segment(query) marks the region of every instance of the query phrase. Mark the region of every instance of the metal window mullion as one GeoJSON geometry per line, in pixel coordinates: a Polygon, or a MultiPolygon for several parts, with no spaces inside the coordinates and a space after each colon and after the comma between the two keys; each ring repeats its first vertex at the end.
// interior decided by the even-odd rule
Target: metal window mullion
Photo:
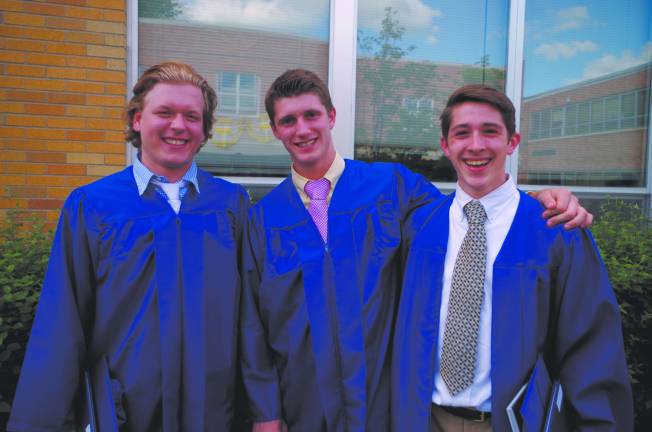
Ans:
{"type": "MultiPolygon", "coordinates": [[[[648,122],[646,150],[647,156],[645,159],[647,163],[644,167],[646,180],[644,184],[646,187],[646,193],[649,205],[649,212],[652,213],[652,177],[650,170],[652,167],[652,134],[650,133],[652,125],[652,75],[649,74],[650,78],[649,79],[647,93],[648,93],[647,116],[648,122]]],[[[635,103],[635,113],[638,108],[637,99],[639,95],[638,94],[643,92],[636,92],[635,103]]],[[[638,123],[638,119],[635,116],[635,127],[638,123]]],[[[652,33],[651,31],[650,39],[652,39],[652,33]]]]}
{"type": "Polygon", "coordinates": [[[355,109],[357,42],[357,0],[331,0],[330,5],[329,67],[328,85],[337,114],[336,121],[332,134],[336,149],[343,157],[353,159],[354,153],[355,109]]]}
{"type": "MultiPolygon", "coordinates": [[[[516,111],[516,130],[520,132],[520,120],[522,100],[523,78],[524,48],[525,18],[525,14],[526,0],[511,0],[509,7],[509,15],[507,53],[507,63],[505,93],[512,101],[516,111]]],[[[518,167],[519,151],[518,146],[511,156],[509,156],[506,165],[506,170],[516,183],[518,178],[518,167]]]]}
{"type": "MultiPolygon", "coordinates": [[[[126,101],[130,100],[132,90],[138,78],[138,0],[127,0],[126,7],[126,16],[127,56],[126,60],[127,68],[127,76],[126,101]]],[[[125,141],[125,146],[126,156],[125,161],[127,166],[132,164],[137,156],[137,150],[129,143],[125,141]]]]}

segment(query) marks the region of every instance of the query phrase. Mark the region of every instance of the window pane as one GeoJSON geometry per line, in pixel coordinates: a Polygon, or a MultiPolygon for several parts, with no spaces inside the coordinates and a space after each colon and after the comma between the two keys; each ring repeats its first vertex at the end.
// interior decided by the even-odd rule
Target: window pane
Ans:
{"type": "Polygon", "coordinates": [[[605,130],[611,130],[619,128],[620,107],[619,96],[613,96],[605,99],[605,130]]]}
{"type": "Polygon", "coordinates": [[[573,135],[577,133],[577,105],[570,105],[566,107],[565,114],[565,124],[564,135],[573,135]]]}
{"type": "Polygon", "coordinates": [[[578,128],[577,133],[580,134],[584,133],[588,133],[589,129],[590,107],[589,103],[578,104],[578,128]]]}
{"type": "Polygon", "coordinates": [[[221,93],[220,96],[219,103],[220,107],[220,111],[232,110],[235,111],[236,109],[236,103],[237,99],[235,94],[227,94],[221,93]]]}
{"type": "Polygon", "coordinates": [[[484,83],[504,90],[505,74],[508,0],[489,0],[481,2],[469,0],[445,2],[430,0],[407,2],[400,0],[359,0],[358,5],[358,40],[355,148],[356,159],[398,161],[434,180],[443,181],[455,181],[455,176],[452,167],[439,148],[439,116],[449,94],[458,87],[467,83],[484,83]]]}
{"type": "Polygon", "coordinates": [[[519,152],[519,183],[597,186],[645,186],[646,176],[648,115],[641,115],[648,105],[633,96],[648,92],[650,85],[652,50],[651,30],[652,4],[645,0],[627,0],[623,2],[592,0],[572,4],[561,0],[526,0],[525,23],[523,100],[521,106],[521,131],[536,129],[534,113],[542,112],[543,134],[546,126],[545,111],[551,111],[549,135],[546,140],[537,141],[532,133],[523,134],[519,152]],[[559,133],[559,112],[564,112],[563,132],[559,133]]]}
{"type": "Polygon", "coordinates": [[[541,113],[541,138],[547,138],[550,136],[551,122],[551,110],[547,110],[541,113]]]}
{"type": "Polygon", "coordinates": [[[252,92],[255,90],[255,86],[256,78],[254,75],[244,74],[240,74],[240,89],[243,91],[252,92]]]}
{"type": "Polygon", "coordinates": [[[647,124],[648,120],[648,113],[650,101],[649,100],[649,92],[646,88],[645,90],[639,91],[637,95],[638,106],[637,107],[637,126],[643,126],[647,124]]]}
{"type": "Polygon", "coordinates": [[[600,99],[591,103],[591,132],[597,132],[604,130],[604,100],[600,99]]]}
{"type": "Polygon", "coordinates": [[[563,110],[560,108],[556,108],[551,111],[551,125],[550,136],[555,137],[561,136],[562,126],[563,110]]]}
{"type": "Polygon", "coordinates": [[[621,123],[623,128],[630,128],[635,126],[635,113],[636,115],[635,106],[636,94],[634,93],[623,95],[621,102],[621,123]]]}
{"type": "Polygon", "coordinates": [[[290,160],[282,144],[273,137],[264,108],[263,98],[268,87],[275,78],[290,67],[301,67],[315,71],[325,82],[328,78],[329,0],[311,0],[309,9],[301,0],[279,0],[272,2],[221,0],[208,1],[198,0],[139,0],[139,66],[143,69],[167,59],[177,59],[193,65],[215,88],[218,94],[217,120],[211,138],[196,157],[199,165],[218,175],[265,176],[283,176],[289,173],[290,160]]]}
{"type": "Polygon", "coordinates": [[[224,72],[220,74],[220,78],[221,77],[218,90],[224,93],[228,92],[231,93],[235,93],[237,86],[237,74],[235,73],[224,72]]]}

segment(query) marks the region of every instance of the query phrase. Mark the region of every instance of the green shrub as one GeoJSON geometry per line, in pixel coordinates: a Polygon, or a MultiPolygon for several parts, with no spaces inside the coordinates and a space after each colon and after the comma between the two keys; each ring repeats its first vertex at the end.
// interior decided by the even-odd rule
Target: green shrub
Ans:
{"type": "Polygon", "coordinates": [[[610,278],[621,308],[625,346],[634,395],[636,419],[636,430],[646,430],[652,423],[652,360],[649,353],[652,352],[652,219],[642,215],[641,209],[634,205],[612,200],[602,207],[599,218],[592,229],[595,238],[609,273],[610,278]]]}
{"type": "Polygon", "coordinates": [[[9,213],[5,220],[0,220],[0,429],[4,428],[10,409],[10,404],[13,399],[18,377],[41,288],[50,250],[52,232],[45,229],[42,222],[38,222],[35,218],[19,220],[15,213],[9,213]]]}

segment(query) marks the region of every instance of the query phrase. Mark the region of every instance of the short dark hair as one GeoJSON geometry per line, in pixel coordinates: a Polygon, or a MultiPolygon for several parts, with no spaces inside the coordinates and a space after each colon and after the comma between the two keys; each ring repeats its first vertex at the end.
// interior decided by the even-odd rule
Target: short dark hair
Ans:
{"type": "Polygon", "coordinates": [[[274,126],[274,118],[275,114],[274,105],[277,100],[282,98],[299,96],[308,93],[313,93],[318,96],[321,102],[329,113],[334,109],[328,88],[316,73],[303,69],[292,69],[285,72],[274,81],[267,92],[265,99],[265,107],[270,120],[270,124],[274,126]]]}
{"type": "Polygon", "coordinates": [[[126,130],[126,140],[138,149],[142,145],[140,132],[133,130],[133,121],[136,113],[142,111],[145,97],[154,86],[161,82],[183,84],[191,84],[197,86],[202,92],[204,103],[202,121],[205,142],[211,137],[211,133],[215,119],[213,115],[217,105],[217,96],[214,90],[206,80],[191,66],[181,62],[169,61],[152,66],[145,71],[138,80],[133,89],[133,95],[125,110],[126,130]]]}
{"type": "Polygon", "coordinates": [[[509,138],[515,133],[515,109],[509,98],[502,92],[491,87],[479,84],[471,84],[459,88],[450,95],[445,108],[440,116],[442,135],[444,139],[447,139],[451,121],[452,111],[456,106],[466,102],[473,102],[489,104],[495,108],[501,113],[509,138]]]}

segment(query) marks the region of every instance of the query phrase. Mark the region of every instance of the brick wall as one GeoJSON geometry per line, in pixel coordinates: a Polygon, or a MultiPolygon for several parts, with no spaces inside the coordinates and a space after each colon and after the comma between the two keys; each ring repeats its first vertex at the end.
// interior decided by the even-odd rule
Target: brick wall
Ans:
{"type": "Polygon", "coordinates": [[[125,166],[126,148],[124,141],[122,113],[126,100],[126,0],[60,0],[38,1],[0,0],[0,218],[5,217],[7,211],[18,208],[28,213],[39,212],[51,222],[55,220],[66,196],[74,188],[121,169],[125,166]]]}

